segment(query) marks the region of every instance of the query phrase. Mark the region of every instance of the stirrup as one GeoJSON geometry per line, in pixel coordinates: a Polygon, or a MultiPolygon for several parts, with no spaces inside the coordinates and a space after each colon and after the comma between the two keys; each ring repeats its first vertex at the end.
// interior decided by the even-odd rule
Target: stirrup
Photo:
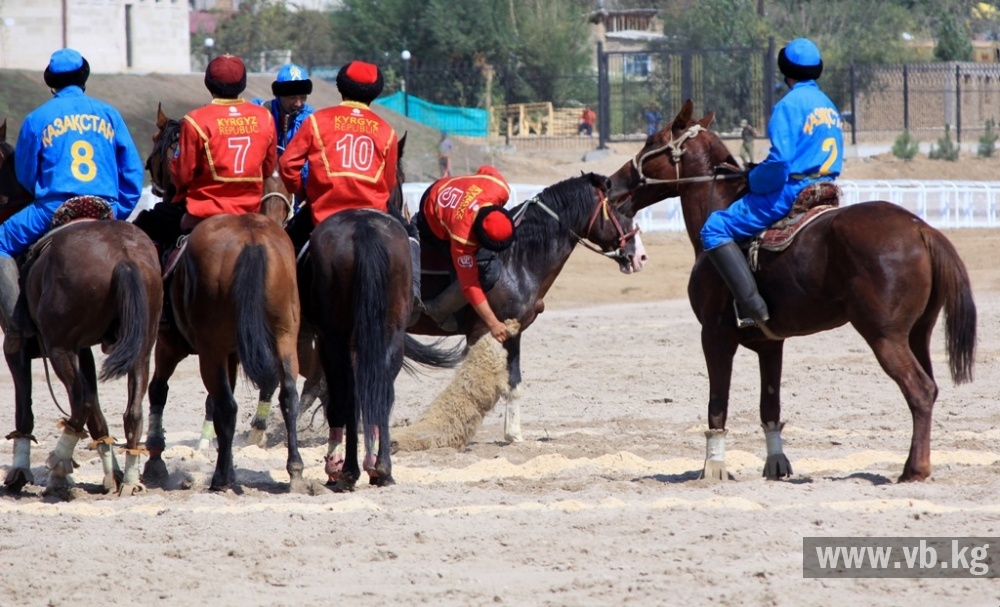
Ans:
{"type": "Polygon", "coordinates": [[[755,319],[747,315],[743,314],[738,305],[734,300],[733,305],[736,318],[737,329],[758,328],[760,325],[755,319]]]}

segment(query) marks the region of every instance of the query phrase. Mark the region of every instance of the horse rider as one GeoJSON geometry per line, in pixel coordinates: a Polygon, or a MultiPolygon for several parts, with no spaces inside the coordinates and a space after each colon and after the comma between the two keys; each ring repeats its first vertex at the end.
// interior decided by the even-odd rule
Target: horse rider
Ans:
{"type": "MultiPolygon", "coordinates": [[[[271,87],[274,99],[269,100],[258,98],[252,99],[253,103],[268,108],[275,123],[277,135],[277,153],[280,157],[293,137],[305,121],[315,110],[307,101],[308,96],[312,93],[313,85],[305,68],[294,64],[287,64],[281,67],[271,87]]],[[[303,183],[307,180],[308,164],[303,167],[303,183]]],[[[297,199],[293,205],[296,212],[300,206],[297,199]]]]}
{"type": "Polygon", "coordinates": [[[768,129],[771,146],[768,156],[747,174],[749,192],[726,209],[713,212],[706,221],[700,234],[705,251],[733,294],[737,305],[740,327],[761,325],[770,319],[766,304],[760,294],[746,258],[736,242],[751,238],[788,214],[798,194],[809,185],[821,180],[834,180],[841,172],[844,146],[841,117],[835,105],[815,84],[824,69],[819,48],[809,39],[799,37],[780,50],[778,66],[790,91],[774,106],[768,129]]]}
{"type": "Polygon", "coordinates": [[[76,196],[96,196],[108,202],[116,219],[126,220],[140,199],[144,177],[143,163],[121,114],[110,105],[84,94],[90,70],[88,61],[76,50],[65,48],[53,52],[44,73],[44,80],[54,97],[27,115],[20,129],[14,155],[16,179],[34,198],[33,202],[0,225],[0,313],[5,335],[4,348],[7,353],[17,353],[33,330],[24,302],[18,303],[20,291],[17,264],[14,258],[27,250],[50,229],[53,215],[64,202],[76,196]]]}
{"type": "Polygon", "coordinates": [[[397,182],[398,143],[397,134],[388,122],[370,109],[370,104],[381,93],[384,83],[383,74],[375,64],[353,60],[338,71],[336,83],[343,100],[341,104],[318,110],[306,118],[306,126],[290,143],[278,162],[281,178],[290,192],[299,192],[304,184],[309,213],[297,213],[285,227],[298,253],[305,246],[315,226],[334,213],[348,209],[373,208],[394,215],[407,230],[410,240],[415,319],[422,308],[420,301],[420,255],[416,229],[405,220],[399,210],[389,207],[388,199],[397,182]],[[312,166],[303,184],[302,168],[312,166]]]}
{"type": "Polygon", "coordinates": [[[448,248],[458,279],[435,298],[424,303],[425,312],[445,331],[455,331],[459,328],[454,314],[468,303],[486,324],[492,336],[502,344],[509,335],[506,325],[497,318],[487,299],[480,278],[482,274],[490,284],[499,279],[500,263],[494,254],[508,248],[514,240],[515,228],[511,216],[504,208],[510,196],[510,187],[498,170],[490,165],[483,165],[472,175],[439,179],[431,185],[422,202],[422,207],[415,219],[422,240],[440,249],[448,248]]]}
{"type": "MultiPolygon", "coordinates": [[[[273,120],[267,109],[240,98],[246,86],[246,69],[242,59],[232,55],[221,55],[210,62],[205,73],[204,84],[212,96],[212,102],[186,114],[180,122],[178,147],[170,163],[171,179],[177,190],[173,198],[157,219],[167,223],[162,227],[176,235],[163,244],[170,244],[183,233],[188,232],[202,220],[220,214],[240,214],[255,213],[259,210],[264,178],[273,173],[277,163],[276,148],[277,139],[273,120]]],[[[156,212],[161,204],[149,212],[156,212]]]]}

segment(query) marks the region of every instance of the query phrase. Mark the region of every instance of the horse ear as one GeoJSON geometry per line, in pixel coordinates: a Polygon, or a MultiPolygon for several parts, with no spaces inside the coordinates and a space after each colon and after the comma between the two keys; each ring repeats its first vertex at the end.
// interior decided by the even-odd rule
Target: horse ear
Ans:
{"type": "Polygon", "coordinates": [[[162,103],[158,103],[157,118],[156,122],[158,129],[162,130],[168,123],[169,119],[162,109],[162,103]]]}
{"type": "Polygon", "coordinates": [[[680,111],[674,120],[671,128],[681,130],[685,129],[691,121],[691,117],[693,112],[693,103],[691,99],[687,99],[683,105],[680,111]]]}
{"type": "Polygon", "coordinates": [[[710,124],[714,121],[715,115],[714,111],[708,114],[698,121],[698,124],[708,131],[710,124]]]}
{"type": "Polygon", "coordinates": [[[7,122],[5,118],[2,124],[0,124],[0,142],[6,142],[6,136],[7,122]]]}
{"type": "Polygon", "coordinates": [[[397,148],[398,152],[398,156],[401,158],[404,152],[406,140],[407,139],[408,131],[404,131],[403,135],[399,138],[397,148]]]}

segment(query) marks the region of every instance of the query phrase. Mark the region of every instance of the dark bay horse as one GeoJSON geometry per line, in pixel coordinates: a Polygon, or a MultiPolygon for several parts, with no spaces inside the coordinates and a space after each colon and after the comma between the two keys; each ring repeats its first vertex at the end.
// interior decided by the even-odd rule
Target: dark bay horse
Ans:
{"type": "Polygon", "coordinates": [[[756,280],[772,317],[762,329],[737,329],[731,292],[703,252],[699,233],[710,212],[731,205],[745,186],[745,178],[730,180],[717,174],[719,167],[735,167],[735,160],[717,135],[708,130],[714,114],[694,122],[690,100],[668,127],[649,137],[635,158],[612,176],[611,200],[630,216],[666,197],[680,196],[687,231],[696,256],[687,292],[702,329],[701,338],[710,380],[708,448],[705,477],[727,478],[723,456],[733,358],[740,344],[758,354],[761,380],[760,415],[769,449],[764,475],[773,479],[792,473],[781,447],[780,394],[784,339],[814,333],[850,323],[869,344],[882,368],[899,385],[914,421],[911,446],[899,481],[925,480],[931,473],[930,450],[931,414],[939,390],[933,375],[930,347],[932,331],[942,308],[945,313],[945,335],[950,374],[956,384],[972,381],[976,340],[976,310],[965,266],[948,238],[913,214],[891,202],[875,201],[838,208],[817,216],[782,253],[760,250],[756,280]]]}
{"type": "MultiPolygon", "coordinates": [[[[150,386],[150,429],[146,441],[151,455],[143,474],[148,481],[161,480],[167,473],[161,456],[165,443],[161,422],[168,391],[167,382],[181,360],[192,353],[198,355],[202,379],[208,393],[207,404],[220,445],[211,490],[224,490],[235,483],[232,448],[238,407],[233,394],[238,364],[256,387],[273,392],[280,385],[279,399],[287,433],[288,456],[286,466],[293,491],[303,491],[302,462],[298,449],[296,425],[299,406],[296,379],[298,372],[297,339],[300,321],[294,250],[288,237],[276,222],[260,214],[214,216],[198,223],[187,240],[187,247],[177,264],[168,293],[173,307],[174,327],[160,331],[155,350],[155,370],[150,386]]],[[[168,119],[160,112],[159,129],[147,165],[157,187],[170,193],[169,164],[171,146],[176,142],[177,121],[168,119]]]]}
{"type": "MultiPolygon", "coordinates": [[[[139,489],[139,459],[143,417],[142,402],[147,388],[149,363],[162,303],[162,286],[156,247],[140,229],[124,221],[85,221],[70,222],[42,239],[47,245],[35,248],[35,258],[24,280],[27,308],[37,330],[41,353],[24,346],[17,354],[5,354],[15,383],[15,431],[7,436],[14,441],[14,461],[4,481],[8,491],[18,492],[33,479],[30,467],[30,445],[33,431],[31,357],[47,356],[69,395],[70,415],[62,424],[63,431],[46,463],[50,470],[45,494],[65,495],[72,481],[74,447],[87,429],[101,457],[104,473],[103,489],[128,496],[139,489]],[[126,459],[124,472],[119,469],[112,449],[114,442],[99,403],[96,366],[91,347],[100,344],[107,354],[101,366],[100,380],[128,377],[128,401],[124,416],[126,459]]],[[[22,202],[28,196],[13,177],[13,151],[7,142],[5,124],[0,130],[0,194],[22,202]]]]}
{"type": "Polygon", "coordinates": [[[360,474],[358,463],[358,423],[363,420],[365,448],[364,468],[368,472],[371,484],[382,486],[394,483],[391,472],[389,420],[395,398],[394,382],[404,362],[404,353],[413,356],[415,347],[440,358],[446,354],[419,343],[405,334],[412,307],[412,278],[408,237],[402,225],[392,215],[371,209],[352,209],[335,213],[316,227],[310,239],[311,277],[311,316],[318,338],[317,343],[328,386],[327,417],[331,432],[331,448],[339,445],[339,431],[346,433],[345,461],[328,457],[326,470],[337,491],[352,490],[360,474]]]}
{"type": "MultiPolygon", "coordinates": [[[[521,336],[544,309],[544,298],[578,243],[616,260],[622,273],[638,272],[646,261],[646,254],[633,220],[608,205],[607,195],[610,185],[606,177],[591,173],[562,181],[546,188],[539,195],[510,210],[517,219],[516,237],[510,248],[498,254],[503,268],[495,286],[485,294],[498,319],[517,319],[521,331],[504,342],[508,357],[510,396],[506,401],[505,438],[513,442],[522,440],[519,405],[521,376],[520,365],[521,336]]],[[[409,333],[427,335],[464,335],[470,344],[489,334],[488,328],[469,305],[457,314],[459,329],[454,333],[446,333],[429,317],[422,315],[417,323],[409,328],[409,333]]],[[[435,296],[448,286],[449,276],[423,273],[422,292],[425,300],[435,296]]],[[[425,263],[431,247],[425,242],[422,247],[425,263]]]]}

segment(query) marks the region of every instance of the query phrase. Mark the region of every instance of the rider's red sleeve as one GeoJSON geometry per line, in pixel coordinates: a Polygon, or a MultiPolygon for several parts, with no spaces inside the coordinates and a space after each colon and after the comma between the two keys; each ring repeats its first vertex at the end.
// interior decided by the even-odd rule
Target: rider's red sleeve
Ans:
{"type": "Polygon", "coordinates": [[[486,300],[486,296],[480,284],[478,267],[476,261],[476,254],[478,247],[463,245],[452,238],[451,245],[451,253],[453,262],[463,294],[470,304],[474,306],[486,300]]]}

